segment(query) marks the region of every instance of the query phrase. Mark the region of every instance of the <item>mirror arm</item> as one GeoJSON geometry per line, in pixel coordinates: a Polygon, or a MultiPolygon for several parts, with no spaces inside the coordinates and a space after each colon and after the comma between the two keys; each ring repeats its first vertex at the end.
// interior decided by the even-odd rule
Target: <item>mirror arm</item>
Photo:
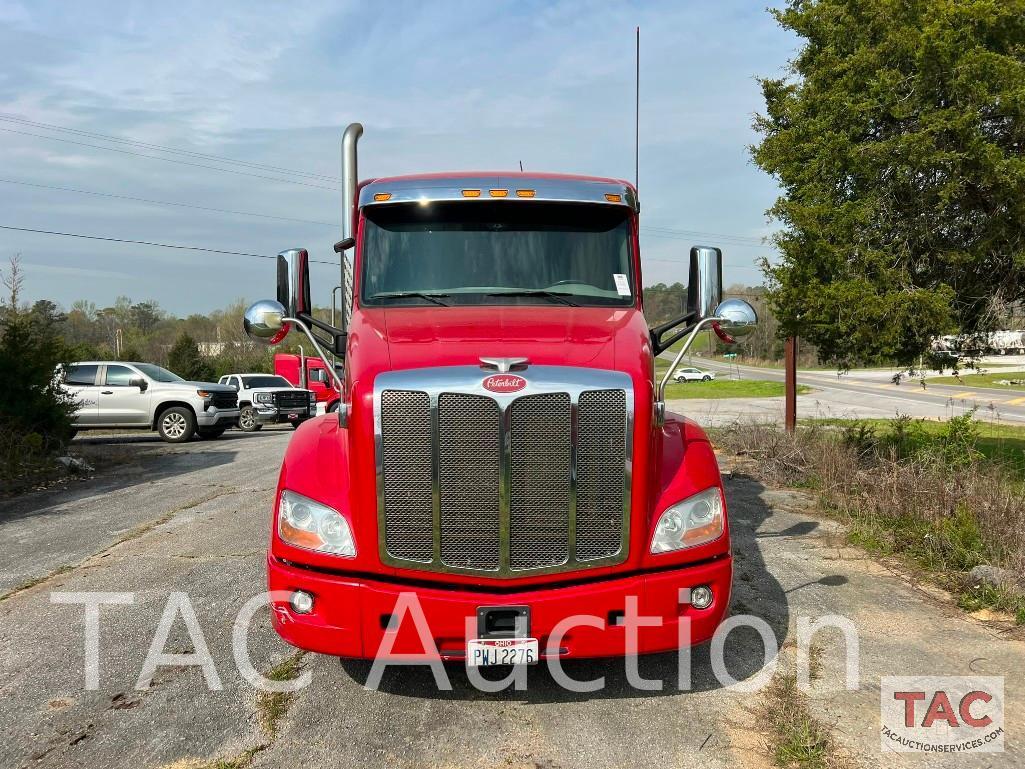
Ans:
{"type": "Polygon", "coordinates": [[[328,342],[320,341],[332,349],[336,355],[344,357],[345,345],[344,341],[347,336],[346,332],[330,324],[315,318],[310,314],[306,313],[299,313],[298,317],[307,327],[314,327],[327,333],[332,341],[328,342]]]}
{"type": "Polygon", "coordinates": [[[662,340],[663,335],[682,324],[687,323],[695,319],[696,315],[695,311],[690,311],[674,319],[650,329],[650,334],[653,349],[655,356],[666,350],[687,333],[689,329],[683,329],[679,333],[675,334],[668,340],[662,340]]]}
{"type": "MultiPolygon", "coordinates": [[[[283,317],[282,321],[293,323],[302,330],[310,341],[316,351],[323,361],[327,361],[327,356],[318,342],[317,339],[302,318],[283,317]]],[[[334,381],[336,388],[340,394],[344,394],[343,384],[335,368],[332,366],[326,368],[334,381]]],[[[339,425],[343,427],[347,427],[347,419],[348,413],[347,406],[343,400],[338,409],[339,425]]],[[[319,326],[322,322],[317,321],[315,324],[319,326]]],[[[326,326],[329,324],[322,324],[326,326]]]]}
{"type": "Polygon", "coordinates": [[[724,319],[717,317],[709,317],[700,321],[692,327],[683,331],[680,335],[689,331],[689,336],[660,381],[656,389],[655,408],[655,417],[656,425],[660,426],[664,424],[665,418],[665,389],[673,373],[695,340],[699,331],[703,330],[706,326],[724,319]]]}

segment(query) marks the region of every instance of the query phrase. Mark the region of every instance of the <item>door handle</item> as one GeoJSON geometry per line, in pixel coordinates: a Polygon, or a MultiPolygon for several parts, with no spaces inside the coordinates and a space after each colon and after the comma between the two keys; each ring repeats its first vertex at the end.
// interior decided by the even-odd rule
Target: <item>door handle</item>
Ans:
{"type": "Polygon", "coordinates": [[[101,391],[101,394],[113,394],[113,391],[101,391]]]}

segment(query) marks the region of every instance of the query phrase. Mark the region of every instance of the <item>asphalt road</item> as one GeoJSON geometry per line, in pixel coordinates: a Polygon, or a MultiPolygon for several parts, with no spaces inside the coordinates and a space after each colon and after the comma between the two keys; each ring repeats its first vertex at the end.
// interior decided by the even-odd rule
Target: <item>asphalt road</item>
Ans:
{"type": "MultiPolygon", "coordinates": [[[[923,390],[920,381],[905,380],[898,386],[890,380],[894,372],[883,370],[859,370],[838,376],[835,372],[815,370],[798,370],[798,383],[812,388],[812,392],[798,396],[798,414],[799,418],[816,417],[890,418],[899,413],[915,417],[944,418],[974,410],[978,419],[1025,425],[1025,387],[1009,390],[971,386],[952,386],[927,383],[923,390]]],[[[673,403],[674,410],[694,415],[700,422],[721,424],[745,417],[782,421],[782,398],[768,399],[681,400],[673,403]]],[[[745,379],[784,381],[784,371],[779,369],[730,365],[695,357],[683,363],[714,371],[720,377],[739,376],[745,379]]]]}
{"type": "MultiPolygon", "coordinates": [[[[302,656],[301,667],[312,679],[282,711],[273,735],[266,727],[267,706],[240,673],[231,650],[232,625],[242,605],[264,589],[264,551],[277,468],[291,431],[266,430],[256,435],[229,434],[222,440],[169,447],[145,443],[152,457],[67,491],[27,495],[0,507],[0,552],[4,553],[0,611],[0,767],[205,767],[217,760],[237,761],[229,766],[550,767],[766,767],[763,694],[725,689],[710,672],[707,649],[695,652],[692,690],[678,692],[675,654],[644,658],[640,673],[663,684],[662,692],[642,692],[628,685],[621,660],[567,663],[565,672],[578,679],[606,676],[606,687],[588,695],[561,690],[544,667],[530,668],[527,691],[477,692],[458,665],[446,668],[454,689],[439,692],[426,668],[396,668],[376,692],[361,687],[365,668],[315,654],[302,656]],[[160,666],[148,690],[135,687],[171,594],[186,593],[223,689],[210,691],[199,666],[160,666]],[[130,592],[133,604],[105,606],[100,613],[98,690],[84,689],[83,607],[53,603],[53,594],[73,591],[130,592]]],[[[848,616],[859,630],[860,687],[843,690],[842,646],[831,632],[820,636],[823,669],[812,696],[814,711],[862,766],[1013,767],[1024,763],[1020,748],[1025,719],[1025,642],[964,614],[948,601],[844,545],[834,526],[803,513],[810,500],[798,492],[769,491],[740,475],[726,482],[737,559],[733,611],[763,618],[785,652],[768,660],[789,666],[799,617],[848,616]],[[984,756],[945,756],[941,765],[881,752],[878,729],[880,676],[913,674],[1005,676],[1007,753],[984,756]]],[[[731,634],[724,653],[734,678],[748,682],[764,666],[760,637],[743,629],[731,634]]],[[[266,672],[295,653],[271,631],[266,610],[252,621],[249,648],[255,668],[266,672]]],[[[183,654],[195,649],[180,616],[172,625],[165,652],[183,654]]]]}

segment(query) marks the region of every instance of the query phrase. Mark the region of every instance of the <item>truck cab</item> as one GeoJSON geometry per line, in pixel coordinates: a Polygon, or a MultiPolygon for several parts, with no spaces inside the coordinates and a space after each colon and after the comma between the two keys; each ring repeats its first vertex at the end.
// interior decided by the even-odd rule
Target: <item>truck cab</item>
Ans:
{"type": "Polygon", "coordinates": [[[644,319],[636,189],[628,182],[608,178],[507,172],[417,175],[355,182],[355,142],[351,126],[343,143],[348,225],[339,244],[347,293],[344,328],[333,329],[312,318],[306,250],[284,252],[279,263],[279,301],[258,302],[245,313],[250,337],[272,344],[297,327],[314,342],[326,332],[344,360],[340,409],[298,429],[286,452],[279,481],[268,561],[268,582],[280,597],[273,613],[276,632],[297,647],[343,657],[414,654],[478,665],[663,651],[678,648],[684,625],[688,644],[708,641],[728,610],[732,580],[732,559],[726,503],[715,455],[703,429],[683,416],[666,412],[663,394],[668,375],[655,379],[654,357],[674,342],[711,326],[727,339],[752,327],[756,319],[746,303],[721,306],[719,253],[712,248],[691,253],[692,308],[674,323],[652,330],[644,319]],[[622,625],[637,613],[656,618],[631,639],[622,625]],[[405,617],[411,595],[426,620],[427,634],[405,617]],[[503,656],[494,647],[522,649],[520,656],[503,656]]]}
{"type": "Polygon", "coordinates": [[[279,353],[274,355],[274,373],[288,380],[292,385],[312,391],[315,395],[319,413],[333,412],[337,410],[341,397],[340,393],[334,385],[330,372],[330,364],[321,358],[299,354],[279,353]]]}

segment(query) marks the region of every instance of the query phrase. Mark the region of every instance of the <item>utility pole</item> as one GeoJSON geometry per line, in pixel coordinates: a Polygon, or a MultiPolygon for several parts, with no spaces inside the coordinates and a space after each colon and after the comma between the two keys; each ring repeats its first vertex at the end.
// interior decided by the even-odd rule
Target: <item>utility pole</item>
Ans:
{"type": "Polygon", "coordinates": [[[796,431],[796,398],[797,392],[796,384],[798,339],[795,335],[787,338],[785,349],[785,428],[787,432],[792,433],[796,431]]]}

